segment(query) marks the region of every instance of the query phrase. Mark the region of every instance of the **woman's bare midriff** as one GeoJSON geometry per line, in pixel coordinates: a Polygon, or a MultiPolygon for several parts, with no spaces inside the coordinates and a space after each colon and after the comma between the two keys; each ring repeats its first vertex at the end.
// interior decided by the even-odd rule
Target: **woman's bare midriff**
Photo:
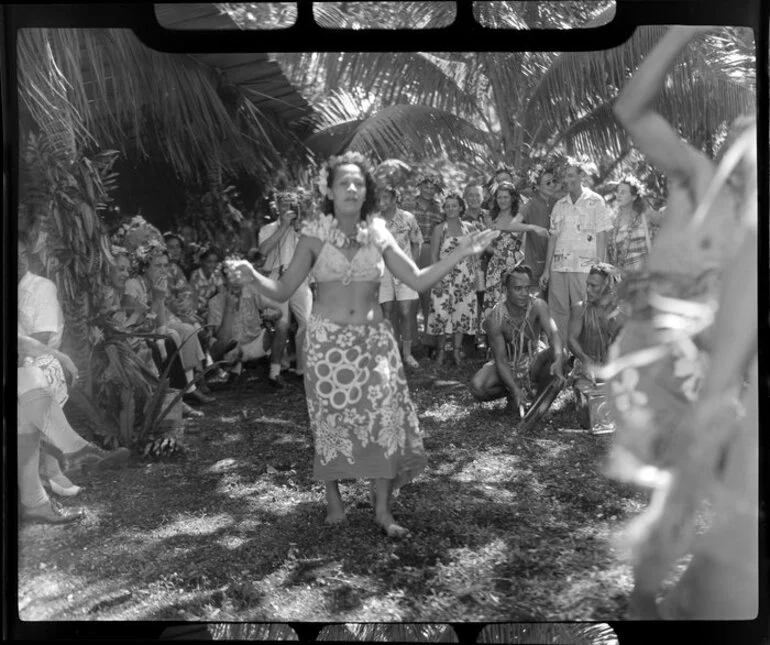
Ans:
{"type": "Polygon", "coordinates": [[[317,283],[317,296],[312,310],[313,314],[339,324],[360,324],[379,323],[383,318],[381,308],[379,304],[379,282],[352,282],[346,285],[340,281],[317,283]]]}

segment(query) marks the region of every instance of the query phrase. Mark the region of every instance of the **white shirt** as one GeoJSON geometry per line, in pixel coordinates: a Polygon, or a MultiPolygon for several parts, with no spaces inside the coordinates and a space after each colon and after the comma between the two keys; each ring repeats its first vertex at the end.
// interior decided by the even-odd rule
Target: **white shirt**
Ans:
{"type": "Polygon", "coordinates": [[[600,195],[584,186],[579,197],[573,204],[572,198],[569,194],[557,201],[553,208],[551,215],[550,233],[558,235],[554,250],[551,271],[566,272],[588,273],[592,264],[598,260],[597,237],[598,233],[612,229],[613,225],[611,212],[600,195]]]}
{"type": "MultiPolygon", "coordinates": [[[[265,258],[264,269],[271,271],[276,271],[282,267],[285,269],[290,263],[294,255],[295,250],[299,240],[299,234],[295,231],[293,227],[290,227],[276,247],[267,254],[265,258]]],[[[259,231],[258,240],[260,245],[277,231],[280,225],[280,220],[270,223],[262,227],[259,231]]]]}
{"type": "Polygon", "coordinates": [[[28,272],[21,279],[18,286],[18,331],[28,336],[39,333],[51,332],[52,334],[47,346],[56,349],[60,348],[64,326],[63,313],[57,295],[57,288],[54,282],[43,277],[28,272]]]}

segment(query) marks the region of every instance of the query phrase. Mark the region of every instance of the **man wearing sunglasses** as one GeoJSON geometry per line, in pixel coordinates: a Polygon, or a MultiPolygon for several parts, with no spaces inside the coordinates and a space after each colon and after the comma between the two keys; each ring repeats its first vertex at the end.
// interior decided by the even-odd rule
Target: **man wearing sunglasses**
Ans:
{"type": "Polygon", "coordinates": [[[551,212],[558,198],[557,193],[558,183],[552,169],[545,166],[545,168],[537,168],[533,177],[534,183],[534,192],[528,202],[521,207],[522,223],[529,225],[530,234],[525,236],[525,263],[533,270],[532,283],[538,286],[545,268],[548,244],[551,212]]]}

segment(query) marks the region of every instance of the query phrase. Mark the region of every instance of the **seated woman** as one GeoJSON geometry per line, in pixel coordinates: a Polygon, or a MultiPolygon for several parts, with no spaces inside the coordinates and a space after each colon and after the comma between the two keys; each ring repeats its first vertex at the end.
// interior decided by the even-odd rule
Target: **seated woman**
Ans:
{"type": "Polygon", "coordinates": [[[190,284],[195,291],[197,297],[196,312],[205,322],[208,318],[208,311],[209,301],[220,291],[224,289],[224,278],[219,266],[221,259],[218,249],[208,246],[202,248],[198,256],[200,263],[200,267],[194,270],[190,278],[190,284]]]}
{"type": "Polygon", "coordinates": [[[266,356],[271,356],[269,384],[278,389],[284,387],[279,377],[283,350],[286,343],[288,329],[287,325],[276,325],[274,331],[268,330],[263,324],[263,320],[277,321],[282,315],[278,306],[264,299],[253,284],[244,284],[244,280],[239,274],[231,272],[225,274],[225,288],[210,300],[208,314],[208,324],[212,327],[215,341],[212,347],[212,354],[224,355],[224,360],[233,364],[231,370],[235,375],[241,372],[242,361],[254,361],[266,356]]]}
{"type": "MultiPolygon", "coordinates": [[[[192,325],[185,323],[168,311],[165,303],[168,292],[167,274],[169,262],[166,248],[157,240],[151,239],[138,247],[134,253],[133,261],[137,275],[125,282],[125,292],[122,303],[129,312],[153,312],[157,318],[159,327],[175,331],[178,335],[178,345],[181,362],[185,375],[186,383],[191,383],[194,378],[194,371],[201,368],[201,363],[205,357],[197,335],[197,329],[192,325]]],[[[192,384],[185,396],[188,401],[194,403],[212,403],[215,399],[202,393],[192,384]]]]}
{"type": "Polygon", "coordinates": [[[577,359],[573,368],[575,398],[579,421],[584,429],[590,429],[587,393],[597,385],[594,373],[595,368],[606,363],[608,350],[622,327],[624,317],[618,305],[614,289],[615,280],[620,276],[610,264],[598,263],[591,267],[587,279],[586,300],[578,303],[571,311],[568,335],[568,346],[577,359]]]}
{"type": "Polygon", "coordinates": [[[550,315],[547,304],[541,299],[531,295],[532,275],[531,269],[525,265],[518,265],[502,276],[501,282],[505,289],[505,298],[496,304],[485,320],[489,344],[494,358],[483,366],[472,378],[470,389],[474,397],[481,401],[489,401],[508,396],[508,410],[522,409],[525,401],[533,394],[536,398],[550,383],[553,378],[563,379],[562,365],[564,354],[556,325],[550,315]],[[551,347],[542,349],[537,346],[543,332],[547,335],[551,347]]]}
{"type": "MultiPolygon", "coordinates": [[[[66,472],[74,471],[86,464],[107,466],[125,462],[130,454],[127,448],[121,448],[111,451],[106,451],[87,441],[75,432],[69,424],[59,403],[52,392],[44,373],[32,360],[39,356],[51,356],[58,360],[64,370],[76,380],[79,372],[69,357],[58,350],[50,347],[29,336],[18,334],[17,365],[17,378],[18,440],[17,444],[18,478],[22,519],[57,524],[72,522],[82,516],[82,510],[64,510],[47,495],[40,477],[41,444],[44,440],[62,449],[66,472]]],[[[59,494],[71,497],[81,489],[75,486],[65,477],[65,481],[51,484],[52,489],[59,494]]]]}

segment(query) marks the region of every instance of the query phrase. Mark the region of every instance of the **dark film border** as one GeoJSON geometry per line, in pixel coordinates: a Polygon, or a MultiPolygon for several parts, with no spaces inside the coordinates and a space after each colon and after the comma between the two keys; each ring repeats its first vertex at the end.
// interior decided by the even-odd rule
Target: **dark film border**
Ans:
{"type": "MultiPolygon", "coordinates": [[[[7,313],[16,309],[16,287],[11,281],[16,251],[17,223],[16,219],[18,168],[16,29],[30,27],[130,28],[147,47],[166,53],[281,51],[392,51],[395,41],[401,50],[439,51],[474,50],[467,43],[483,44],[484,51],[531,51],[596,50],[614,47],[626,40],[638,24],[698,24],[752,27],[757,47],[757,79],[760,193],[759,213],[770,214],[768,195],[768,104],[768,62],[770,3],[750,0],[616,0],[616,16],[611,23],[594,29],[518,31],[485,29],[473,19],[472,0],[457,0],[457,18],[451,26],[427,30],[350,30],[321,28],[314,23],[311,2],[300,0],[295,25],[275,31],[176,31],[163,28],[157,21],[153,3],[5,4],[0,12],[4,53],[0,81],[3,91],[3,204],[6,215],[3,219],[3,289],[7,313]]],[[[16,459],[7,460],[4,500],[4,536],[4,637],[13,640],[129,639],[134,640],[198,640],[202,624],[165,622],[23,622],[18,619],[17,522],[15,503],[16,459]]],[[[710,643],[761,643],[769,639],[767,603],[767,541],[765,517],[760,517],[760,613],[755,621],[630,622],[609,621],[622,645],[663,640],[710,643]]],[[[760,273],[765,288],[768,275],[768,217],[760,217],[760,273]]],[[[460,642],[474,642],[486,623],[452,623],[460,642]]],[[[301,642],[313,642],[325,623],[287,623],[296,631],[301,642]]],[[[760,486],[763,508],[765,502],[767,441],[760,431],[760,486]]],[[[768,288],[760,289],[760,328],[767,330],[768,288]]],[[[761,373],[768,374],[764,335],[760,333],[759,361],[761,373]]],[[[4,318],[3,350],[13,350],[9,340],[13,323],[4,318]]],[[[7,452],[15,455],[15,432],[5,432],[7,452]]],[[[12,402],[8,401],[7,427],[13,428],[16,420],[12,402]]],[[[760,406],[760,428],[765,428],[767,406],[760,406]]],[[[760,384],[760,396],[768,398],[767,379],[760,384]]],[[[8,390],[12,390],[16,377],[7,369],[8,390]]]]}

